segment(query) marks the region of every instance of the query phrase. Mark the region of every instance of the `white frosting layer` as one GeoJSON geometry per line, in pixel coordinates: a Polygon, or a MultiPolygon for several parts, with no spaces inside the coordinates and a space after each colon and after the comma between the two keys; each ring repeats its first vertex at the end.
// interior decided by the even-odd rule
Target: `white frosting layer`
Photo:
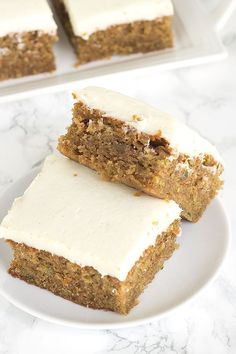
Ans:
{"type": "Polygon", "coordinates": [[[52,13],[48,4],[46,0],[0,0],[0,37],[4,36],[11,33],[17,33],[38,30],[45,32],[56,32],[57,27],[53,17],[52,13]]]}
{"type": "Polygon", "coordinates": [[[103,275],[111,275],[121,280],[125,279],[130,269],[148,247],[154,244],[157,236],[167,229],[170,224],[179,217],[181,211],[175,202],[162,200],[145,195],[135,196],[135,190],[123,185],[104,181],[93,171],[64,157],[51,155],[46,159],[41,172],[35,179],[22,197],[16,199],[11,209],[0,226],[0,237],[13,240],[41,250],[45,250],[65,258],[82,266],[92,266],[103,275]]]}
{"type": "Polygon", "coordinates": [[[74,34],[87,40],[91,34],[99,30],[104,30],[113,25],[123,24],[141,20],[152,20],[160,17],[173,15],[173,8],[171,0],[63,0],[64,3],[70,18],[71,23],[73,28],[74,34]]]}
{"type": "Polygon", "coordinates": [[[193,130],[181,122],[173,118],[169,115],[145,103],[113,91],[98,87],[88,87],[75,92],[78,101],[81,101],[92,109],[97,109],[103,112],[103,116],[113,117],[122,121],[142,132],[152,135],[154,135],[161,131],[161,136],[169,142],[170,146],[176,154],[183,153],[193,157],[204,154],[210,154],[218,161],[222,161],[222,160],[215,147],[193,130]]]}

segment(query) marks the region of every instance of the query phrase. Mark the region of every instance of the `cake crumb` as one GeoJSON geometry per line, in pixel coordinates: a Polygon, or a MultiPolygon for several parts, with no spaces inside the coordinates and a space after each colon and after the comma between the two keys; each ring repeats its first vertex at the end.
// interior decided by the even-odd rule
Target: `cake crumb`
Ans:
{"type": "Polygon", "coordinates": [[[152,221],[152,225],[158,225],[158,221],[154,221],[156,220],[152,221]]]}
{"type": "Polygon", "coordinates": [[[137,197],[141,196],[142,194],[142,192],[140,191],[138,191],[133,194],[133,195],[137,197]]]}
{"type": "Polygon", "coordinates": [[[155,138],[160,138],[162,135],[162,131],[160,130],[158,130],[154,135],[155,138]]]}
{"type": "Polygon", "coordinates": [[[74,173],[73,176],[78,176],[78,174],[76,173],[74,173]]]}
{"type": "Polygon", "coordinates": [[[134,114],[133,113],[132,118],[131,120],[135,122],[141,121],[144,119],[136,114],[134,114]]]}
{"type": "Polygon", "coordinates": [[[76,92],[74,92],[76,91],[72,92],[72,96],[74,100],[77,100],[78,98],[78,96],[76,92]]]}
{"type": "Polygon", "coordinates": [[[110,178],[104,175],[100,175],[101,180],[105,182],[109,182],[112,180],[110,178]]]}

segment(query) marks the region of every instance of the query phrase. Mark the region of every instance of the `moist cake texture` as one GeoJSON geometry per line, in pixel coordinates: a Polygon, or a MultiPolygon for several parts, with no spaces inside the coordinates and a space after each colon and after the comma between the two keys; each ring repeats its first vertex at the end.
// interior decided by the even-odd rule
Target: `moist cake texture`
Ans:
{"type": "Polygon", "coordinates": [[[82,267],[69,261],[63,257],[59,257],[48,252],[42,251],[26,246],[27,245],[7,240],[14,252],[14,257],[9,270],[10,274],[27,282],[48,290],[64,298],[81,305],[96,309],[102,309],[114,311],[123,314],[127,314],[133,306],[138,305],[138,297],[143,290],[153,279],[156,273],[163,268],[164,262],[169,259],[177,247],[176,237],[179,233],[180,229],[179,221],[175,221],[167,230],[157,237],[155,245],[149,247],[138,260],[129,272],[125,280],[121,281],[114,277],[106,275],[102,277],[100,273],[92,267],[82,267]]]}
{"type": "Polygon", "coordinates": [[[172,31],[172,26],[173,6],[170,0],[133,0],[129,1],[121,0],[111,2],[104,0],[99,1],[89,0],[85,1],[79,0],[54,0],[54,4],[63,25],[72,44],[78,59],[78,65],[86,63],[91,61],[110,57],[116,54],[128,54],[140,52],[144,53],[171,47],[173,46],[172,31]]]}
{"type": "Polygon", "coordinates": [[[55,70],[55,62],[52,50],[52,46],[57,39],[57,27],[49,7],[46,0],[13,0],[9,1],[0,1],[0,80],[4,80],[23,76],[36,74],[55,70]]]}
{"type": "Polygon", "coordinates": [[[183,209],[182,216],[187,219],[194,222],[198,220],[210,202],[222,186],[221,174],[223,170],[222,161],[215,147],[195,132],[182,123],[166,114],[144,103],[118,93],[97,87],[89,87],[78,91],[75,95],[76,100],[73,111],[73,121],[66,134],[59,139],[58,149],[64,155],[97,171],[103,176],[111,180],[121,182],[157,197],[174,200],[183,209]]]}
{"type": "Polygon", "coordinates": [[[126,313],[135,305],[138,296],[152,279],[157,271],[163,266],[164,261],[170,257],[176,247],[176,237],[180,234],[179,219],[181,210],[175,202],[156,199],[144,194],[139,194],[133,189],[126,186],[111,183],[102,179],[93,171],[62,156],[49,156],[46,160],[42,170],[22,197],[16,199],[11,209],[0,226],[0,237],[8,240],[14,251],[14,258],[9,270],[11,274],[28,282],[49,290],[56,294],[79,304],[95,308],[101,308],[126,313]]]}

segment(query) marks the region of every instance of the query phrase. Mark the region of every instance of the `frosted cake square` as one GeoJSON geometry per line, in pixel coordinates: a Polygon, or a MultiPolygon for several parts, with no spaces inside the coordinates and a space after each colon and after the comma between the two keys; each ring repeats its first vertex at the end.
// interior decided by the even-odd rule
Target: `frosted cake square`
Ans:
{"type": "Polygon", "coordinates": [[[92,0],[54,0],[54,5],[67,33],[69,39],[72,44],[78,59],[78,64],[86,63],[91,61],[110,57],[117,54],[145,53],[171,47],[173,46],[172,31],[173,6],[170,0],[120,0],[112,1],[102,0],[98,1],[92,0]]]}
{"type": "Polygon", "coordinates": [[[58,147],[59,151],[68,157],[97,171],[106,178],[115,181],[121,182],[157,197],[174,200],[183,210],[182,217],[194,222],[199,219],[209,203],[215,196],[222,185],[221,174],[223,170],[222,160],[215,147],[197,133],[179,121],[151,106],[122,94],[97,87],[88,87],[75,93],[75,100],[72,123],[65,135],[60,138],[58,147]]]}
{"type": "Polygon", "coordinates": [[[52,46],[57,39],[57,27],[50,9],[46,0],[0,0],[0,80],[3,80],[47,72],[55,71],[55,62],[52,50],[52,46]]]}
{"type": "Polygon", "coordinates": [[[105,181],[94,171],[62,156],[52,156],[47,158],[41,171],[26,191],[22,197],[16,199],[12,207],[0,226],[0,237],[8,240],[14,252],[14,256],[9,271],[11,275],[50,291],[57,295],[81,305],[93,308],[111,310],[125,315],[137,302],[137,298],[158,271],[162,268],[164,263],[172,254],[176,248],[176,238],[180,232],[180,209],[175,202],[162,200],[140,193],[129,187],[105,181]]]}

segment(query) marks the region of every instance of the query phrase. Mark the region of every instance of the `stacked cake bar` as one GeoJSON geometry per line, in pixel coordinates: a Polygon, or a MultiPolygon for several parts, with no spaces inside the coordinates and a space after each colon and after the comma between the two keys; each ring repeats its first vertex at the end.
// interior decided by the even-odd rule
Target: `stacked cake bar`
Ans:
{"type": "Polygon", "coordinates": [[[8,241],[15,253],[9,271],[12,275],[76,303],[93,308],[111,310],[125,315],[137,302],[137,298],[177,247],[176,238],[180,233],[180,214],[192,221],[197,221],[210,201],[222,185],[220,176],[223,169],[221,160],[215,148],[197,134],[168,115],[143,103],[117,93],[100,88],[88,87],[76,93],[72,125],[65,136],[61,137],[58,146],[61,153],[67,156],[48,156],[41,171],[21,198],[16,199],[11,209],[0,226],[0,236],[8,241]]]}
{"type": "Polygon", "coordinates": [[[153,107],[119,93],[96,87],[89,87],[76,92],[73,114],[73,121],[66,134],[60,138],[58,149],[64,155],[97,171],[104,177],[111,180],[121,182],[145,192],[156,197],[174,200],[183,210],[182,216],[190,221],[196,222],[200,217],[209,203],[217,193],[222,185],[221,174],[223,170],[222,161],[215,147],[192,130],[177,120],[153,107]]]}
{"type": "Polygon", "coordinates": [[[99,59],[108,58],[116,54],[126,54],[142,52],[144,53],[162,49],[172,47],[172,26],[173,8],[171,0],[118,0],[114,1],[102,0],[97,1],[93,0],[53,0],[55,7],[76,53],[78,60],[78,65],[99,59]]]}
{"type": "Polygon", "coordinates": [[[55,70],[54,56],[52,50],[52,45],[57,39],[57,27],[49,7],[46,0],[0,0],[0,80],[2,80],[46,72],[50,72],[55,70]]]}
{"type": "Polygon", "coordinates": [[[16,199],[10,211],[3,221],[0,230],[0,237],[7,239],[14,251],[14,258],[9,270],[10,274],[27,282],[49,290],[53,293],[79,304],[94,308],[110,310],[125,314],[136,304],[137,298],[144,288],[153,278],[156,272],[162,268],[164,261],[171,256],[176,247],[176,238],[180,231],[180,209],[175,202],[161,200],[142,194],[124,185],[120,185],[103,180],[93,171],[62,156],[48,156],[41,171],[22,197],[16,199]]]}

